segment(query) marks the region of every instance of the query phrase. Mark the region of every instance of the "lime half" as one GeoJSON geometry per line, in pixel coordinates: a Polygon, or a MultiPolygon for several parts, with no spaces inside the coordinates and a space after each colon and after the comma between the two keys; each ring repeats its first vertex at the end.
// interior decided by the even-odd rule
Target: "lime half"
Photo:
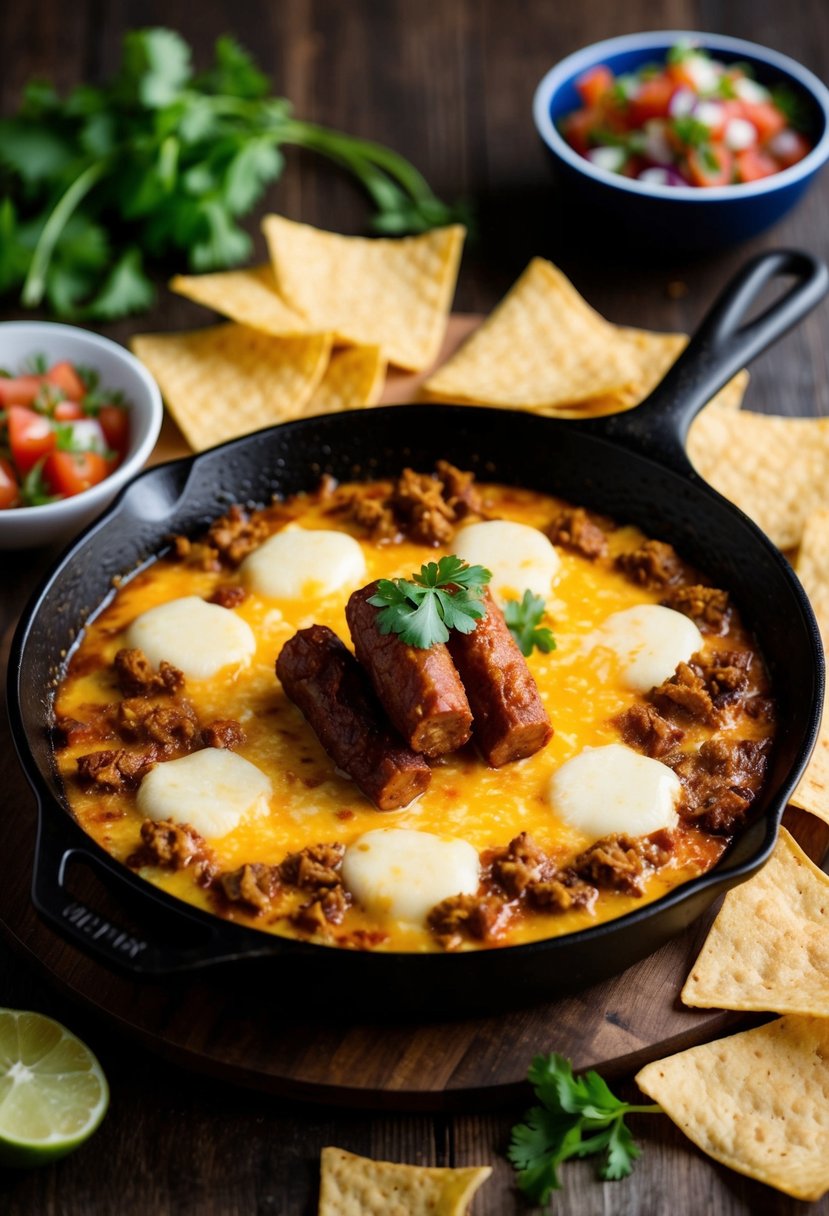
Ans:
{"type": "Polygon", "coordinates": [[[101,1122],[108,1106],[109,1094],[106,1078],[95,1056],[81,1041],[56,1021],[37,1013],[0,1009],[0,1165],[20,1166],[44,1164],[72,1151],[91,1135],[101,1122]]]}

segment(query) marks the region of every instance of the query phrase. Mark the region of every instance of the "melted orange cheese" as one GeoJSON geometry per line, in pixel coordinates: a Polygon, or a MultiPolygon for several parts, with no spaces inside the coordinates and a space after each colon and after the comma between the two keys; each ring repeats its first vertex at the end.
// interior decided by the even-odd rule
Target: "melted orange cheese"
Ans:
{"type": "MultiPolygon", "coordinates": [[[[347,593],[296,602],[249,595],[235,611],[253,628],[258,646],[249,667],[226,670],[210,680],[188,680],[185,691],[203,723],[230,718],[240,721],[248,738],[238,752],[270,776],[273,786],[269,815],[244,822],[222,839],[208,842],[220,868],[229,871],[247,862],[278,863],[289,853],[320,842],[348,842],[379,826],[405,827],[463,838],[480,851],[505,845],[523,830],[564,863],[592,842],[556,818],[543,794],[554,769],[584,748],[620,741],[613,717],[640,699],[623,685],[613,653],[590,648],[590,636],[612,612],[638,604],[659,602],[660,594],[635,585],[606,562],[592,562],[561,549],[561,569],[547,606],[557,645],[551,654],[534,653],[528,661],[556,732],[550,744],[536,755],[496,770],[489,769],[470,746],[434,764],[431,785],[420,799],[403,810],[379,813],[334,766],[300,713],[285,696],[274,674],[274,661],[285,642],[298,630],[314,623],[327,625],[348,643],[344,610],[347,593]]],[[[111,703],[119,697],[110,666],[131,620],[152,606],[186,595],[208,596],[228,577],[162,558],[125,583],[85,630],[56,698],[56,715],[85,720],[90,706],[111,703]]],[[[603,891],[593,912],[537,913],[518,919],[506,940],[511,944],[563,934],[623,914],[710,867],[722,850],[722,842],[686,828],[671,862],[651,876],[641,899],[603,891]]],[[[74,776],[77,756],[91,750],[89,743],[61,749],[56,756],[70,806],[83,828],[122,862],[137,848],[141,818],[130,794],[105,794],[80,788],[74,776]]],[[[370,578],[408,576],[437,551],[411,542],[380,544],[368,541],[314,499],[300,496],[298,517],[303,528],[339,528],[356,536],[363,546],[370,578]]],[[[564,504],[544,494],[487,486],[486,503],[493,514],[543,529],[564,504]]],[[[217,906],[186,869],[175,874],[149,866],[142,876],[181,899],[215,912],[217,906]]],[[[380,949],[428,950],[437,948],[428,930],[391,923],[380,926],[386,936],[380,949]]],[[[332,928],[326,940],[352,945],[354,930],[377,930],[378,924],[354,906],[341,926],[332,928]]],[[[299,936],[286,917],[257,918],[234,906],[222,914],[273,933],[299,936]]],[[[611,556],[635,548],[644,538],[635,528],[621,527],[610,535],[611,556]]],[[[690,725],[683,748],[710,736],[710,728],[690,725]]],[[[766,734],[770,728],[741,721],[740,737],[766,734]]]]}

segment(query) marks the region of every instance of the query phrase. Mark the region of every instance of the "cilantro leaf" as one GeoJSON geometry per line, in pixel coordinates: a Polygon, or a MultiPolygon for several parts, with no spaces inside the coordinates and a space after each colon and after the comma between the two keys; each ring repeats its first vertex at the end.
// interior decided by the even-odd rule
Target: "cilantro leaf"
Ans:
{"type": "Polygon", "coordinates": [[[641,1153],[624,1121],[629,1113],[661,1113],[658,1105],[639,1106],[623,1102],[614,1096],[600,1075],[591,1070],[580,1076],[574,1076],[571,1062],[561,1055],[553,1054],[533,1058],[528,1077],[542,1106],[531,1107],[522,1122],[514,1127],[507,1156],[516,1169],[518,1187],[537,1204],[547,1202],[553,1190],[560,1188],[558,1167],[568,1159],[604,1154],[598,1166],[598,1176],[605,1180],[615,1180],[627,1176],[641,1153]]]}
{"type": "Polygon", "coordinates": [[[162,27],[128,32],[124,39],[121,84],[127,96],[150,108],[160,108],[172,102],[191,77],[191,52],[186,42],[174,31],[162,27]]]}
{"type": "Polygon", "coordinates": [[[376,619],[381,634],[397,633],[404,643],[421,649],[447,642],[451,628],[467,635],[486,614],[482,590],[492,577],[490,571],[478,565],[470,566],[454,554],[423,565],[410,579],[380,580],[376,592],[367,602],[381,609],[376,619]]]}
{"type": "Polygon", "coordinates": [[[84,315],[89,318],[107,320],[149,308],[155,297],[154,287],[143,271],[141,251],[133,248],[126,251],[113,267],[100,290],[84,310],[84,315]]]}
{"type": "Polygon", "coordinates": [[[542,597],[535,595],[527,588],[524,593],[521,601],[509,600],[504,605],[504,618],[512,635],[525,657],[529,657],[535,648],[544,653],[549,653],[557,648],[551,629],[539,625],[545,614],[545,603],[542,597]]]}

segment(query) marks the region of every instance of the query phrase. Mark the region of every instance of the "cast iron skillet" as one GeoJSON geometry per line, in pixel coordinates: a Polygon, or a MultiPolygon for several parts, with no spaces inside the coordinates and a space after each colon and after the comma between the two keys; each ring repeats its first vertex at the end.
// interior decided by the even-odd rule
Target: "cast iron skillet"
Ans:
{"type": "Polygon", "coordinates": [[[145,472],[124,490],[112,508],[68,549],[31,601],[17,630],[11,653],[8,700],[16,748],[39,802],[39,830],[33,880],[33,902],[47,923],[97,959],[142,976],[168,975],[232,963],[234,985],[255,972],[257,992],[303,994],[339,1011],[369,1005],[378,1013],[398,1010],[460,1012],[507,1002],[519,1003],[579,987],[621,971],[679,933],[719,895],[759,869],[774,845],[781,813],[814,747],[822,703],[823,661],[819,634],[807,598],[785,559],[748,519],[698,478],[684,454],[684,439],[693,416],[734,373],[804,316],[829,287],[827,267],[806,253],[778,250],[750,261],[717,302],[688,347],[648,400],[629,413],[581,422],[553,420],[505,410],[442,405],[381,408],[296,421],[145,472]],[[257,504],[315,486],[323,471],[342,479],[388,477],[406,465],[429,470],[439,457],[474,470],[479,477],[550,492],[642,528],[648,535],[666,540],[732,594],[766,657],[781,712],[768,780],[750,821],[714,869],[621,918],[567,936],[506,948],[457,954],[394,954],[333,949],[274,937],[201,912],[163,893],[112,859],[81,830],[66,807],[50,752],[51,691],[82,623],[112,592],[112,577],[132,571],[160,551],[169,532],[195,534],[234,502],[257,504]],[[91,867],[114,899],[114,915],[103,912],[98,900],[73,896],[73,869],[91,867]],[[794,277],[786,293],[754,320],[745,320],[766,284],[782,275],[794,277]],[[138,914],[141,929],[125,927],[138,914]]]}

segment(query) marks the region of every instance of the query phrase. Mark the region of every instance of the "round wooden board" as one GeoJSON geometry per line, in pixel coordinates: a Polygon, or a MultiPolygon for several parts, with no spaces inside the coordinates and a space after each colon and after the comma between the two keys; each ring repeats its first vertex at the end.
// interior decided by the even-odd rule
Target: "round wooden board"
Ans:
{"type": "MultiPolygon", "coordinates": [[[[598,1067],[607,1077],[629,1073],[656,1057],[714,1038],[731,1028],[745,1015],[683,1008],[678,994],[713,919],[714,911],[666,947],[618,977],[573,996],[508,1013],[463,1020],[346,1022],[336,1018],[337,993],[318,1018],[291,1017],[291,992],[281,993],[276,982],[268,992],[235,985],[227,970],[184,980],[137,981],[96,963],[55,934],[37,917],[29,897],[36,828],[32,796],[15,758],[5,714],[0,717],[0,770],[7,811],[0,819],[0,924],[10,941],[69,994],[163,1056],[194,1070],[286,1097],[355,1107],[428,1111],[491,1107],[524,1099],[527,1066],[535,1053],[555,1050],[572,1058],[577,1068],[598,1067]]],[[[822,857],[829,841],[829,827],[802,812],[788,811],[786,822],[812,857],[822,857]]],[[[187,454],[186,443],[171,420],[167,419],[152,462],[187,454]]],[[[392,372],[382,400],[388,403],[410,401],[421,378],[392,372]]],[[[445,358],[481,320],[475,316],[452,317],[441,358],[445,358]]],[[[99,889],[79,887],[78,895],[94,909],[102,899],[99,889]]]]}

